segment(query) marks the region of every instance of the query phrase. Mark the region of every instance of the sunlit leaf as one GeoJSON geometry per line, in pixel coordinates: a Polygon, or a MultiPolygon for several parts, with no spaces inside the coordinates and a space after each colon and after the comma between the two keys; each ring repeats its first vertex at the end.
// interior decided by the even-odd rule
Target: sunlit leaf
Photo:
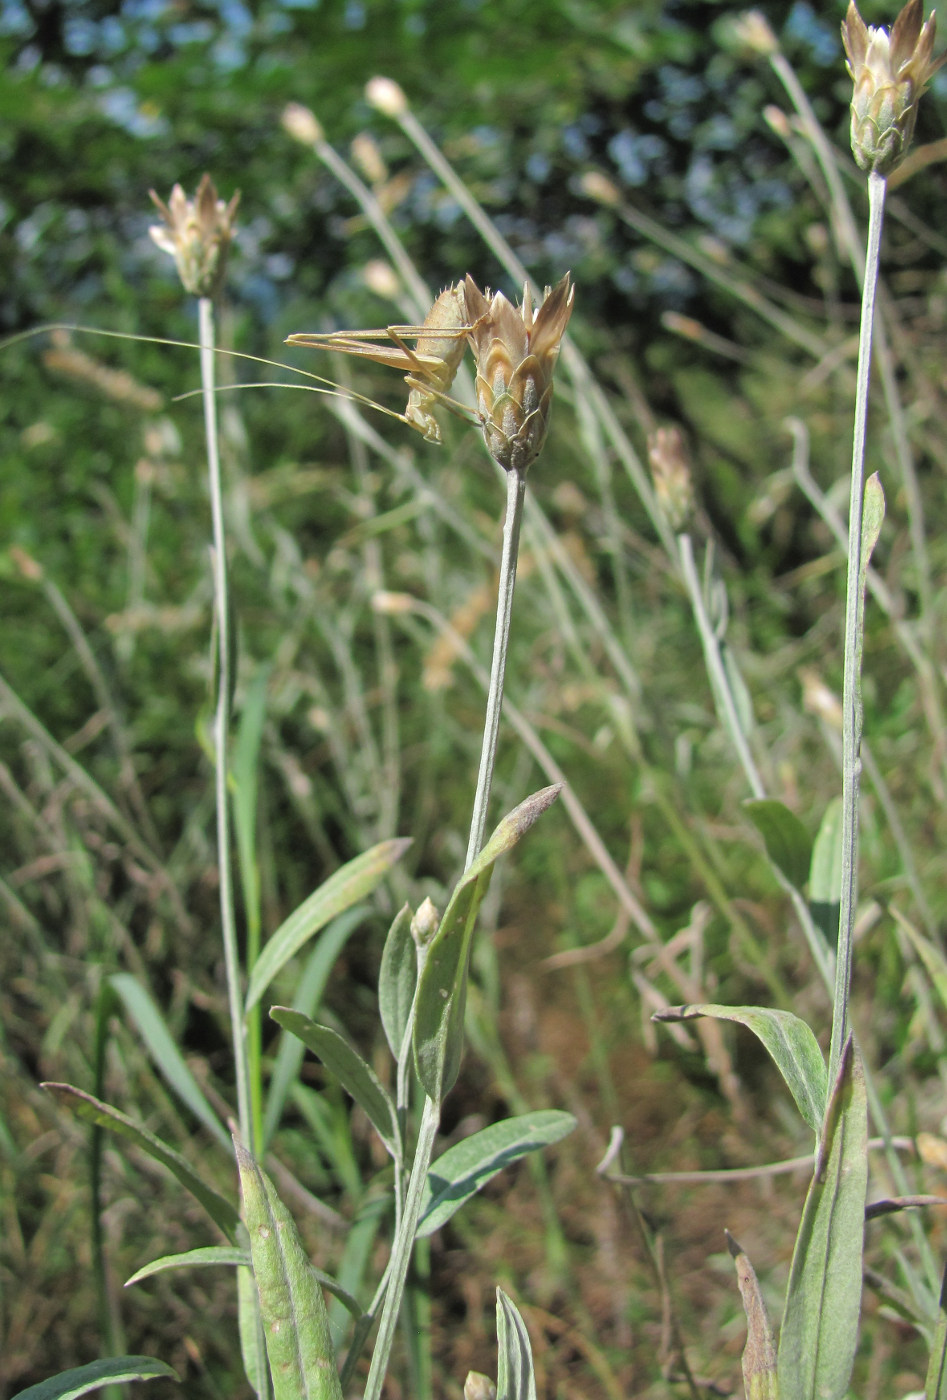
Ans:
{"type": "Polygon", "coordinates": [[[680,1021],[706,1016],[738,1023],[753,1031],[764,1045],[783,1077],[804,1119],[817,1135],[821,1130],[826,1100],[827,1072],[823,1056],[813,1033],[806,1023],[789,1012],[757,1007],[733,1007],[711,1004],[689,1004],[664,1009],[651,1016],[654,1021],[680,1021]]]}
{"type": "Polygon", "coordinates": [[[502,1289],[497,1288],[497,1320],[498,1354],[497,1400],[536,1400],[535,1376],[529,1337],[525,1324],[515,1305],[502,1289]]]}
{"type": "Polygon", "coordinates": [[[468,967],[477,912],[486,893],[494,865],[499,856],[512,847],[559,795],[562,785],[554,785],[534,793],[502,820],[484,848],[458,882],[439,926],[429,946],[419,984],[414,1035],[415,1063],[421,1084],[431,1099],[439,1104],[456,1080],[462,1053],[468,967]]]}
{"type": "Polygon", "coordinates": [[[64,1372],[16,1393],[10,1400],[73,1400],[82,1395],[108,1385],[162,1377],[178,1380],[177,1373],[169,1366],[159,1360],[143,1356],[124,1356],[99,1360],[64,1372]]]}
{"type": "Polygon", "coordinates": [[[531,1152],[561,1140],[578,1126],[572,1114],[556,1110],[534,1112],[508,1119],[475,1133],[447,1150],[430,1167],[425,1187],[417,1236],[424,1237],[442,1227],[462,1205],[503,1169],[531,1152]]]}
{"type": "Polygon", "coordinates": [[[273,934],[263,948],[250,976],[246,1002],[247,1011],[257,1003],[270,983],[289,959],[293,957],[309,939],[332,919],[357,902],[368,897],[388,871],[410,845],[410,838],[398,838],[382,842],[355,858],[337,871],[296,909],[273,934]]]}
{"type": "Polygon", "coordinates": [[[779,1343],[778,1366],[780,1400],[844,1400],[849,1386],[857,1341],[862,1291],[864,1220],[868,1170],[867,1151],[868,1130],[866,1093],[860,1057],[850,1036],[842,1055],[839,1072],[827,1110],[825,1127],[816,1156],[816,1162],[794,1250],[779,1343]]]}

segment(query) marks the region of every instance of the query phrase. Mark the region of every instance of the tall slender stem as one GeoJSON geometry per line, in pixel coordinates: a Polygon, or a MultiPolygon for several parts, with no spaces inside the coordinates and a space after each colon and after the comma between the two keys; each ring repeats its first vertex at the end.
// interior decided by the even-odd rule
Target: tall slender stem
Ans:
{"type": "Polygon", "coordinates": [[[510,470],[507,474],[507,500],[504,526],[492,666],[485,718],[482,748],[465,868],[469,868],[482,847],[496,756],[517,564],[518,552],[526,485],[526,474],[510,470]]]}
{"type": "Polygon", "coordinates": [[[851,978],[854,922],[857,896],[858,805],[861,759],[862,710],[860,676],[863,628],[862,585],[862,532],[865,479],[864,468],[873,317],[877,287],[880,246],[886,184],[884,177],[873,172],[868,176],[869,222],[865,276],[863,285],[853,445],[848,543],[848,564],[844,646],[843,729],[842,883],[828,1083],[833,1083],[848,1032],[848,1006],[851,978]]]}
{"type": "Polygon", "coordinates": [[[231,856],[228,767],[232,663],[223,499],[218,442],[215,394],[215,332],[212,300],[207,297],[199,298],[199,329],[201,372],[213,531],[213,560],[216,627],[217,689],[214,729],[216,818],[221,920],[241,1136],[251,1154],[255,1152],[246,1031],[236,925],[231,856]]]}

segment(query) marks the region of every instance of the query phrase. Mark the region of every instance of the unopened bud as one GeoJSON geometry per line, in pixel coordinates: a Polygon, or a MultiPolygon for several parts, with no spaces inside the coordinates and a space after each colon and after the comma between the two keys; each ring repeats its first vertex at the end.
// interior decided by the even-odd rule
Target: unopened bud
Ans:
{"type": "Polygon", "coordinates": [[[395,118],[404,114],[408,109],[407,99],[401,87],[395,81],[378,75],[369,81],[365,89],[365,97],[369,104],[386,115],[395,118]]]}
{"type": "Polygon", "coordinates": [[[323,138],[323,129],[311,110],[299,103],[291,102],[284,109],[282,115],[282,124],[287,133],[302,144],[313,145],[323,138]]]}
{"type": "Polygon", "coordinates": [[[430,942],[437,931],[440,921],[440,914],[430,898],[426,898],[415,913],[410,923],[410,931],[416,946],[419,950],[425,948],[430,942]]]}
{"type": "Polygon", "coordinates": [[[600,172],[592,170],[584,173],[580,180],[580,189],[585,196],[607,206],[615,206],[621,202],[621,193],[615,184],[600,172]]]}
{"type": "Polygon", "coordinates": [[[778,51],[778,41],[774,32],[764,15],[758,10],[746,12],[738,17],[733,28],[737,41],[750,51],[763,57],[769,57],[778,51]]]}
{"type": "Polygon", "coordinates": [[[496,1400],[496,1387],[493,1381],[485,1374],[472,1371],[467,1374],[464,1386],[464,1400],[496,1400]]]}
{"type": "Polygon", "coordinates": [[[931,60],[936,28],[933,12],[922,26],[922,0],[908,0],[890,30],[866,26],[853,1],[841,28],[848,69],[854,83],[851,111],[851,141],[854,158],[861,169],[887,177],[900,163],[912,139],[919,101],[930,79],[945,59],[931,60]]]}
{"type": "Polygon", "coordinates": [[[657,501],[675,533],[684,530],[693,510],[694,496],[692,475],[685,441],[680,428],[673,427],[656,429],[648,438],[648,453],[657,501]]]}
{"type": "Polygon", "coordinates": [[[534,315],[528,287],[522,305],[516,309],[501,292],[485,297],[468,274],[464,288],[471,343],[477,360],[476,394],[485,441],[494,460],[505,470],[524,474],[544,445],[552,401],[553,377],[561,341],[573,309],[574,288],[567,273],[553,289],[547,289],[542,305],[534,315]]]}
{"type": "Polygon", "coordinates": [[[237,191],[227,205],[219,197],[210,176],[205,173],[193,200],[187,199],[180,184],[175,185],[167,205],[151,190],[150,197],[164,219],[164,224],[150,227],[149,232],[156,245],[174,257],[182,284],[190,294],[200,297],[215,297],[219,292],[223,282],[230,243],[234,235],[235,215],[240,196],[237,191]]]}

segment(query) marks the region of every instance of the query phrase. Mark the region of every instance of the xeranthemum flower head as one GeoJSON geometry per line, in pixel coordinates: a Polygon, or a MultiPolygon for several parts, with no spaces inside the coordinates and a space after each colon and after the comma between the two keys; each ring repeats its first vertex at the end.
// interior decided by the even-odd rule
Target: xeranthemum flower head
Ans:
{"type": "Polygon", "coordinates": [[[484,294],[468,274],[464,287],[468,320],[472,326],[470,337],[477,361],[476,392],[485,441],[491,454],[502,468],[524,474],[543,446],[548,427],[554,372],[562,338],[573,309],[574,290],[569,273],[551,290],[547,287],[542,304],[534,315],[528,286],[521,307],[514,307],[502,293],[484,294]]]}
{"type": "Polygon", "coordinates": [[[897,168],[908,148],[914,131],[918,102],[931,78],[945,59],[931,60],[936,29],[934,12],[922,25],[923,11],[922,0],[908,0],[889,33],[885,28],[867,27],[852,0],[841,28],[848,70],[855,84],[851,107],[851,143],[856,163],[864,170],[886,176],[897,168]]]}
{"type": "Polygon", "coordinates": [[[180,184],[175,185],[167,206],[152,189],[149,195],[164,219],[164,224],[150,227],[149,232],[156,245],[174,257],[182,283],[188,292],[199,297],[215,297],[222,285],[230,243],[234,235],[234,219],[240,196],[237,191],[227,205],[219,198],[209,175],[204,174],[193,201],[187,198],[180,184]]]}

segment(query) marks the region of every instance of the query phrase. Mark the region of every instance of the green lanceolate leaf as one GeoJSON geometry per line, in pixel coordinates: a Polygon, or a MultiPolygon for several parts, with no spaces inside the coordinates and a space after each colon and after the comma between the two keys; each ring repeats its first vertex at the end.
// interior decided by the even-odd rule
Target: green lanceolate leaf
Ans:
{"type": "Polygon", "coordinates": [[[239,1141],[234,1140],[247,1228],[275,1400],[342,1400],[342,1392],[330,1336],[325,1302],[289,1212],[279,1198],[271,1181],[239,1141]]]}
{"type": "MultiPolygon", "coordinates": [[[[367,912],[367,906],[355,906],[331,921],[308,956],[294,997],[293,1010],[312,1017],[319,1004],[331,970],[344,944],[367,912]]],[[[305,1051],[303,1042],[285,1032],[280,1038],[267,1093],[263,1129],[263,1142],[267,1145],[278,1127],[287,1096],[296,1080],[305,1051]]]]}
{"type": "Polygon", "coordinates": [[[947,1400],[947,1267],[943,1275],[929,1365],[925,1383],[924,1400],[947,1400]]]}
{"type": "Polygon", "coordinates": [[[333,1030],[318,1024],[299,1012],[283,1007],[272,1007],[270,1014],[276,1023],[295,1036],[321,1060],[368,1116],[391,1155],[396,1156],[399,1151],[399,1133],[394,1105],[373,1071],[352,1046],[333,1030]]]}
{"type": "Polygon", "coordinates": [[[183,1058],[158,1008],[148,992],[135,978],[128,974],[115,974],[109,978],[109,983],[120,998],[128,1014],[137,1026],[155,1067],[177,1095],[222,1145],[229,1148],[229,1136],[199,1086],[183,1058]]]}
{"type": "Polygon", "coordinates": [[[857,1341],[862,1288],[864,1218],[867,1184],[867,1100],[860,1058],[850,1035],[843,1052],[839,1072],[827,1108],[826,1119],[793,1256],[779,1345],[778,1366],[780,1400],[842,1400],[847,1395],[857,1341]]]}
{"type": "Polygon", "coordinates": [[[508,1119],[478,1132],[451,1147],[433,1163],[428,1173],[416,1237],[425,1237],[442,1227],[459,1208],[504,1168],[531,1152],[560,1140],[574,1130],[578,1122],[571,1114],[556,1110],[534,1112],[508,1119]]]}
{"type": "Polygon", "coordinates": [[[776,1348],[771,1325],[756,1275],[750,1260],[730,1234],[726,1232],[728,1248],[734,1260],[740,1294],[747,1320],[747,1341],[742,1360],[742,1367],[746,1400],[779,1400],[776,1348]]]}
{"type": "Polygon", "coordinates": [[[187,1161],[155,1135],[113,1107],[70,1085],[46,1082],[41,1086],[54,1095],[60,1103],[85,1120],[109,1129],[131,1141],[167,1168],[196,1198],[232,1243],[234,1239],[239,1217],[236,1207],[204,1183],[187,1161]]]}
{"type": "Polygon", "coordinates": [[[828,804],[813,846],[809,877],[809,902],[813,920],[822,932],[829,947],[836,948],[838,940],[842,871],[842,854],[841,833],[842,811],[841,799],[836,797],[828,804]]]}
{"type": "Polygon", "coordinates": [[[129,1277],[124,1286],[128,1287],[164,1270],[183,1267],[197,1267],[213,1265],[238,1266],[249,1266],[251,1261],[248,1251],[233,1247],[215,1247],[198,1248],[181,1253],[161,1257],[144,1266],[129,1277]]]}
{"type": "Polygon", "coordinates": [[[476,916],[488,887],[494,865],[499,856],[512,847],[557,797],[562,787],[557,784],[534,793],[505,817],[457,885],[428,950],[418,989],[414,1037],[415,1063],[422,1088],[435,1103],[440,1103],[456,1080],[462,1054],[467,975],[476,916]]]}
{"type": "Polygon", "coordinates": [[[351,861],[337,871],[290,915],[268,940],[251,972],[246,1001],[247,1011],[258,1002],[269,984],[289,959],[297,953],[307,940],[334,918],[352,905],[367,897],[410,844],[410,838],[398,838],[382,842],[351,861]]]}
{"type": "Polygon", "coordinates": [[[254,1393],[263,1400],[269,1400],[270,1389],[259,1297],[252,1267],[237,1267],[238,1326],[242,1361],[246,1377],[254,1393]]]}
{"type": "Polygon", "coordinates": [[[10,1400],[71,1400],[104,1386],[159,1377],[169,1377],[177,1382],[178,1376],[172,1368],[159,1360],[143,1356],[124,1356],[100,1360],[61,1373],[17,1393],[10,1400]]]}
{"type": "Polygon", "coordinates": [[[529,1336],[521,1315],[508,1295],[498,1288],[497,1299],[498,1371],[497,1388],[497,1400],[536,1400],[535,1377],[529,1336]]]}
{"type": "Polygon", "coordinates": [[[742,805],[762,836],[770,859],[795,888],[802,888],[809,874],[812,843],[804,826],[797,816],[781,802],[770,799],[747,799],[742,805]]]}
{"type": "Polygon", "coordinates": [[[756,1007],[732,1007],[710,1004],[689,1004],[665,1009],[652,1015],[654,1021],[679,1021],[704,1016],[736,1022],[747,1027],[761,1040],[782,1075],[804,1119],[816,1134],[820,1133],[825,1112],[827,1075],[824,1058],[813,1033],[806,1023],[789,1012],[756,1007]]]}
{"type": "Polygon", "coordinates": [[[396,916],[390,928],[383,950],[379,979],[379,1007],[383,1026],[390,1049],[396,1061],[400,1056],[417,981],[417,950],[411,931],[412,911],[406,904],[396,916]]]}

